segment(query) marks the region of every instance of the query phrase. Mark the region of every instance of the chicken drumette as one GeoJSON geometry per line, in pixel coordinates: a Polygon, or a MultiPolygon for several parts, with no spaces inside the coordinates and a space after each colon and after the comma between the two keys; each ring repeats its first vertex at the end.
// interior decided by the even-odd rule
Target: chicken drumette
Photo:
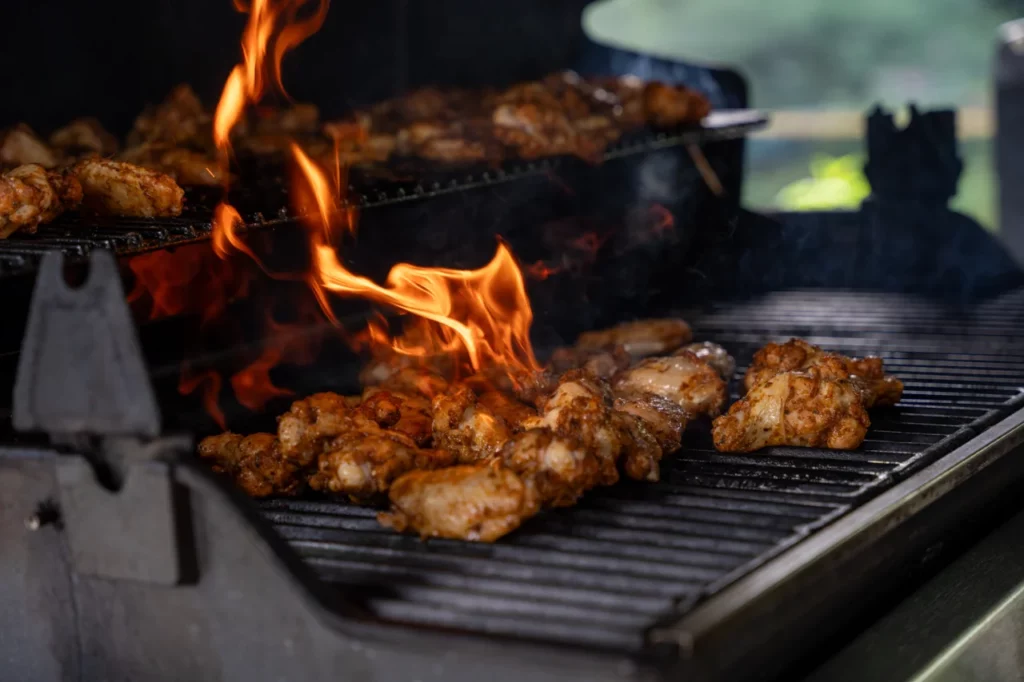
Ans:
{"type": "Polygon", "coordinates": [[[582,446],[576,439],[561,437],[546,428],[535,428],[520,433],[507,443],[501,453],[501,460],[505,466],[514,471],[522,477],[533,481],[542,504],[546,506],[568,506],[574,504],[583,493],[601,483],[601,462],[597,456],[582,446]]]}
{"type": "Polygon", "coordinates": [[[82,187],[74,176],[59,172],[49,171],[38,165],[24,165],[0,175],[0,239],[5,238],[20,229],[30,233],[35,232],[38,225],[52,221],[63,211],[77,206],[82,201],[82,187]]]}
{"type": "Polygon", "coordinates": [[[690,352],[682,351],[672,356],[648,358],[616,376],[613,383],[616,390],[649,393],[666,398],[674,402],[692,417],[719,415],[727,397],[727,388],[725,382],[711,366],[690,352]]]}
{"type": "Polygon", "coordinates": [[[184,192],[170,176],[128,163],[99,158],[89,158],[78,162],[71,171],[81,184],[83,193],[83,206],[99,214],[148,218],[179,215],[183,208],[184,192]]]}
{"type": "Polygon", "coordinates": [[[708,341],[687,344],[674,353],[681,354],[685,352],[690,352],[713,368],[727,383],[735,373],[736,365],[735,360],[723,347],[716,343],[708,341]]]}
{"type": "Polygon", "coordinates": [[[276,495],[295,495],[305,487],[306,480],[301,468],[283,456],[278,439],[272,434],[259,433],[246,436],[228,432],[202,439],[198,447],[199,456],[211,460],[213,470],[228,477],[249,496],[258,498],[276,495]]]}
{"type": "Polygon", "coordinates": [[[669,353],[692,339],[692,333],[688,324],[680,319],[667,318],[639,320],[623,323],[604,330],[586,332],[580,335],[576,343],[576,348],[582,350],[599,350],[619,346],[634,359],[646,356],[669,353]]]}
{"type": "Polygon", "coordinates": [[[470,463],[495,456],[510,439],[513,433],[504,420],[479,401],[472,389],[464,385],[453,386],[448,392],[435,397],[433,401],[433,437],[436,446],[454,453],[461,463],[470,463]]]}

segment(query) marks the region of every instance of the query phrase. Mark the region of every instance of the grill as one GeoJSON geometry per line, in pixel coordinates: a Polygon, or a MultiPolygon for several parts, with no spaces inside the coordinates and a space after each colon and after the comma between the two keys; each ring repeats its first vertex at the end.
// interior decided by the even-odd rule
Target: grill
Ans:
{"type": "MultiPolygon", "coordinates": [[[[32,235],[18,233],[8,240],[0,240],[0,276],[35,270],[43,252],[58,250],[71,260],[80,260],[95,249],[107,249],[121,256],[204,240],[210,236],[213,209],[221,196],[217,188],[190,188],[186,195],[186,208],[181,217],[152,219],[111,219],[66,215],[51,224],[42,226],[32,235]]],[[[579,160],[552,158],[531,162],[510,162],[499,167],[481,166],[439,171],[434,167],[399,162],[392,167],[352,172],[348,201],[361,210],[498,185],[554,172],[579,160]]],[[[714,111],[700,127],[627,135],[604,154],[605,161],[646,153],[673,146],[737,139],[765,125],[768,119],[756,110],[714,111]]],[[[290,223],[287,192],[279,167],[251,160],[244,163],[242,187],[232,191],[230,202],[241,210],[247,230],[290,223]]]]}
{"type": "Polygon", "coordinates": [[[700,338],[717,340],[737,356],[741,373],[757,347],[798,335],[827,348],[851,354],[879,354],[907,386],[900,406],[875,412],[866,442],[855,452],[780,447],[748,456],[715,453],[705,426],[687,432],[682,450],[664,462],[659,484],[625,484],[589,493],[577,507],[549,511],[494,546],[443,540],[422,541],[390,532],[377,524],[374,510],[332,502],[279,500],[261,504],[262,514],[319,576],[381,620],[514,638],[579,645],[636,654],[649,649],[649,629],[680,616],[754,569],[968,440],[1024,403],[1024,291],[961,310],[914,298],[877,294],[798,291],[773,294],[742,304],[722,304],[687,314],[700,338]]]}

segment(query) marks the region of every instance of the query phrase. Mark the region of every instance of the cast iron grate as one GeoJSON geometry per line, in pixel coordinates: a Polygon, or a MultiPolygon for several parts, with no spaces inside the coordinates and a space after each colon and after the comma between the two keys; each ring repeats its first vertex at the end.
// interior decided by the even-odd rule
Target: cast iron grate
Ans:
{"type": "MultiPolygon", "coordinates": [[[[100,219],[69,214],[31,235],[18,233],[0,243],[0,276],[35,270],[42,253],[59,249],[71,260],[81,259],[97,248],[112,250],[121,256],[204,240],[210,235],[213,210],[220,198],[218,188],[192,188],[186,192],[186,209],[181,217],[150,219],[100,219]]],[[[563,158],[552,158],[535,161],[509,162],[497,168],[488,166],[451,168],[400,163],[394,167],[367,172],[355,169],[350,176],[349,201],[361,209],[416,200],[509,182],[554,171],[564,164],[579,161],[563,158]]],[[[741,137],[765,125],[767,120],[761,112],[739,110],[713,112],[700,127],[660,132],[637,133],[625,137],[607,151],[606,161],[681,144],[696,144],[741,137]]],[[[248,229],[278,225],[292,221],[281,164],[252,163],[242,169],[242,182],[232,192],[231,203],[239,208],[248,229]]]]}
{"type": "Polygon", "coordinates": [[[664,462],[659,484],[623,484],[588,494],[578,507],[547,512],[494,545],[404,537],[378,526],[373,509],[320,500],[274,500],[261,505],[264,515],[324,580],[345,591],[377,618],[408,624],[636,652],[644,646],[645,631],[664,615],[682,612],[922,466],[955,448],[1024,403],[1024,290],[983,305],[958,310],[906,297],[857,293],[790,292],[769,295],[747,304],[717,305],[689,316],[700,339],[715,339],[730,348],[743,367],[761,344],[798,335],[829,348],[854,354],[878,353],[907,384],[903,405],[875,413],[867,441],[854,453],[783,447],[746,456],[715,453],[706,426],[688,432],[683,450],[664,462]]]}

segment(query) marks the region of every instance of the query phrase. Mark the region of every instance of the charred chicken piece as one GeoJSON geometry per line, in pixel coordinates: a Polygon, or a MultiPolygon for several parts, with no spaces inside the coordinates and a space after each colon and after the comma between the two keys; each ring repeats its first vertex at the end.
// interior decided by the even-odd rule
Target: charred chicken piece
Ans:
{"type": "Polygon", "coordinates": [[[735,371],[736,364],[734,359],[723,347],[716,343],[708,341],[687,344],[675,353],[690,352],[713,368],[727,382],[731,379],[735,371]]]}
{"type": "Polygon", "coordinates": [[[691,352],[681,352],[672,356],[645,359],[615,377],[614,384],[615,390],[651,393],[673,401],[692,417],[719,415],[728,396],[726,384],[714,369],[691,352]]]}
{"type": "Polygon", "coordinates": [[[616,391],[613,406],[616,411],[631,415],[644,423],[648,432],[653,435],[663,452],[667,454],[678,450],[681,445],[682,435],[688,420],[686,411],[675,402],[660,395],[637,391],[616,391]]]}
{"type": "Polygon", "coordinates": [[[902,396],[903,383],[894,376],[885,374],[882,359],[877,357],[852,358],[836,353],[830,353],[800,339],[794,338],[783,344],[770,343],[755,353],[753,360],[744,377],[744,386],[749,392],[754,387],[780,372],[793,371],[813,372],[827,378],[849,379],[862,388],[866,407],[889,406],[896,404],[902,396]]]}
{"type": "Polygon", "coordinates": [[[357,408],[372,419],[379,425],[408,436],[416,445],[422,447],[428,445],[432,438],[432,425],[433,419],[430,400],[422,395],[416,394],[393,392],[376,387],[369,387],[364,391],[362,404],[357,408]]]}
{"type": "Polygon", "coordinates": [[[355,409],[346,398],[335,393],[325,392],[315,394],[294,402],[288,412],[278,418],[278,436],[283,454],[299,466],[308,466],[314,462],[330,440],[346,432],[362,430],[376,432],[380,426],[364,413],[355,409]]]}
{"type": "Polygon", "coordinates": [[[459,385],[434,398],[432,406],[433,416],[433,433],[435,446],[453,452],[460,463],[470,463],[494,457],[511,438],[512,434],[506,422],[478,401],[473,390],[464,385],[459,385]]]}
{"type": "Polygon", "coordinates": [[[51,134],[49,142],[52,147],[58,150],[67,158],[73,158],[92,155],[107,156],[114,154],[118,151],[119,145],[117,138],[107,131],[97,119],[89,117],[75,120],[51,134]]]}
{"type": "Polygon", "coordinates": [[[353,502],[369,502],[379,495],[386,493],[397,478],[413,470],[425,470],[451,466],[455,458],[447,451],[421,449],[409,438],[397,432],[372,425],[347,431],[329,441],[317,462],[317,471],[309,480],[310,487],[318,491],[348,496],[353,502]]]}
{"type": "Polygon", "coordinates": [[[0,239],[5,238],[20,229],[30,233],[35,231],[39,224],[50,222],[64,210],[76,207],[82,201],[82,188],[76,179],[63,173],[48,171],[40,165],[24,165],[0,175],[0,239]]]}
{"type": "Polygon", "coordinates": [[[626,369],[630,366],[632,359],[623,346],[614,344],[603,348],[560,348],[555,350],[551,357],[549,364],[552,371],[558,374],[574,369],[582,369],[593,376],[604,379],[610,379],[618,372],[626,369]]]}
{"type": "Polygon", "coordinates": [[[56,166],[59,162],[58,156],[49,146],[38,137],[30,127],[24,124],[20,124],[0,134],[0,166],[10,167],[34,164],[48,169],[56,166]]]}
{"type": "Polygon", "coordinates": [[[587,451],[596,454],[600,463],[600,484],[611,485],[618,481],[617,461],[622,453],[628,434],[624,433],[621,423],[616,420],[611,409],[611,395],[606,383],[587,374],[581,370],[574,370],[561,375],[557,389],[542,403],[541,417],[524,423],[525,428],[549,428],[559,436],[576,439],[587,451]]]}
{"type": "Polygon", "coordinates": [[[391,511],[378,516],[380,523],[401,532],[412,529],[422,537],[439,537],[488,542],[492,542],[514,530],[540,510],[540,498],[531,480],[523,478],[495,461],[429,471],[413,470],[396,480],[390,490],[391,511]]]}
{"type": "Polygon", "coordinates": [[[787,371],[779,373],[757,385],[742,399],[732,405],[727,414],[714,420],[712,433],[715,449],[725,452],[749,452],[772,446],[824,447],[835,449],[856,449],[864,439],[870,422],[864,407],[860,389],[849,380],[826,378],[810,372],[787,371]]]}
{"type": "Polygon", "coordinates": [[[278,495],[289,496],[299,493],[305,486],[305,477],[298,467],[283,457],[277,438],[271,434],[259,433],[246,436],[228,432],[202,439],[198,447],[199,456],[211,460],[213,470],[231,478],[238,487],[251,497],[259,498],[278,495]]]}
{"type": "Polygon", "coordinates": [[[167,175],[127,163],[99,158],[91,158],[80,161],[73,167],[72,172],[81,184],[83,192],[83,206],[99,214],[148,218],[180,215],[184,201],[184,193],[181,187],[167,175]]]}
{"type": "Polygon", "coordinates": [[[585,492],[601,483],[601,463],[596,455],[588,451],[576,440],[559,436],[544,427],[525,431],[517,435],[504,446],[501,452],[501,459],[506,467],[519,474],[521,478],[531,480],[535,486],[541,503],[547,506],[571,506],[585,492]]]}
{"type": "Polygon", "coordinates": [[[652,355],[669,353],[692,339],[692,333],[688,324],[679,318],[656,319],[638,320],[620,324],[605,330],[585,332],[577,339],[576,348],[583,350],[598,350],[619,345],[634,359],[652,355]]]}

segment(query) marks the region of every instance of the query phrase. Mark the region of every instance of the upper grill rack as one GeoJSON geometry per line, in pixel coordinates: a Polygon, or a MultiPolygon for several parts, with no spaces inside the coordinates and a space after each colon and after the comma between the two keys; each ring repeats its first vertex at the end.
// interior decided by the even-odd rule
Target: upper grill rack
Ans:
{"type": "MultiPolygon", "coordinates": [[[[0,276],[35,270],[42,253],[58,249],[71,261],[83,258],[94,249],[109,249],[120,255],[128,255],[202,240],[210,235],[213,210],[220,198],[217,188],[193,188],[186,193],[186,210],[178,218],[134,219],[104,219],[68,214],[48,225],[40,226],[36,234],[16,234],[0,243],[0,276]]],[[[399,168],[378,170],[365,173],[353,169],[347,197],[350,204],[362,209],[417,200],[510,182],[551,172],[574,160],[560,157],[528,162],[509,162],[500,166],[452,167],[406,164],[399,168]]],[[[677,145],[702,143],[738,138],[765,125],[768,119],[758,111],[737,110],[712,112],[700,126],[671,131],[639,133],[628,135],[608,149],[604,157],[606,161],[677,145]]],[[[295,218],[288,209],[289,200],[280,165],[261,165],[243,170],[243,187],[232,190],[231,203],[241,210],[247,230],[284,224],[295,218]]]]}
{"type": "Polygon", "coordinates": [[[424,542],[379,527],[373,510],[328,500],[276,500],[262,503],[263,514],[320,575],[363,605],[373,617],[407,624],[637,652],[644,648],[647,628],[670,613],[679,614],[909,474],[955,448],[1024,403],[1024,290],[979,307],[961,311],[910,298],[870,294],[797,292],[774,294],[743,305],[720,305],[690,317],[700,338],[721,341],[745,366],[757,346],[799,335],[839,352],[883,355],[888,369],[906,381],[902,405],[874,412],[867,440],[856,452],[781,447],[747,456],[714,452],[706,426],[687,432],[683,450],[665,461],[660,484],[624,484],[588,493],[577,507],[548,511],[493,546],[439,539],[424,542]]]}

